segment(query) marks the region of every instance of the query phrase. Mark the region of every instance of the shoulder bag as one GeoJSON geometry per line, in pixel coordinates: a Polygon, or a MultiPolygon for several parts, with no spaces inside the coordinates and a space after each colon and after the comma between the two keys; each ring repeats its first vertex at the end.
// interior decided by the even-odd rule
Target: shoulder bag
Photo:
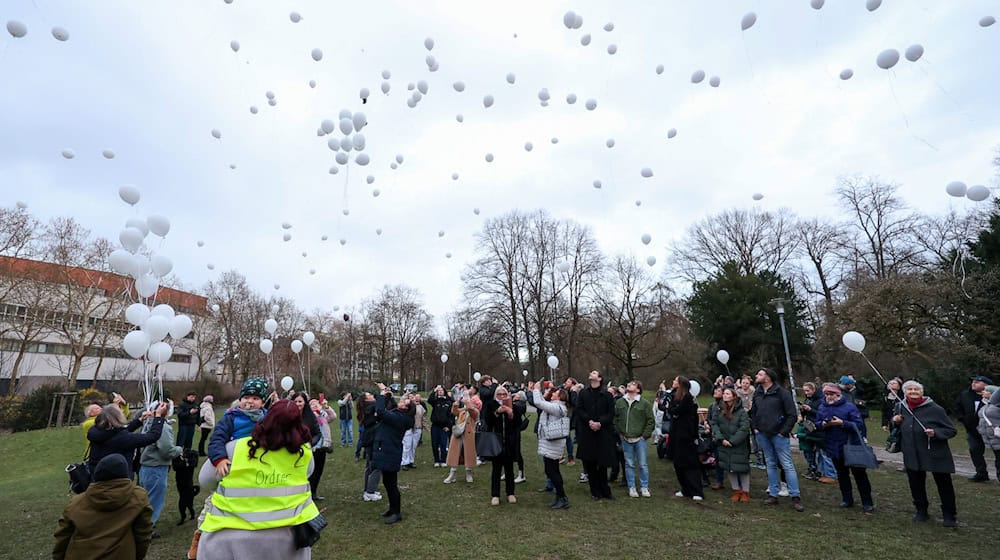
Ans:
{"type": "Polygon", "coordinates": [[[853,427],[859,443],[855,444],[848,443],[843,446],[842,453],[845,466],[854,468],[877,469],[879,464],[873,448],[865,443],[857,427],[853,427]]]}

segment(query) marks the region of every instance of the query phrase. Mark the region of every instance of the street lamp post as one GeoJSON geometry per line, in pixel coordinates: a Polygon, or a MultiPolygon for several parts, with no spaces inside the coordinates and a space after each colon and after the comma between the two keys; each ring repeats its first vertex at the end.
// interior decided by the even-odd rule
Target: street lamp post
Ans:
{"type": "Polygon", "coordinates": [[[471,363],[468,363],[468,384],[471,385],[472,383],[472,374],[471,363]]]}
{"type": "Polygon", "coordinates": [[[771,299],[770,303],[774,305],[778,314],[786,360],[786,364],[789,377],[790,387],[793,399],[796,399],[796,386],[792,366],[784,318],[785,309],[783,304],[784,300],[780,298],[771,299]]]}

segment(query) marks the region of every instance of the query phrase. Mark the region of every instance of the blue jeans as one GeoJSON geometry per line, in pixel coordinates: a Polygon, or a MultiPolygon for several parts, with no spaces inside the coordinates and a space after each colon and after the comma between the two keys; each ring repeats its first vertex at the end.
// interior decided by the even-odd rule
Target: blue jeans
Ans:
{"type": "Polygon", "coordinates": [[[353,445],[353,426],[352,419],[340,419],[341,446],[348,445],[353,445]]]}
{"type": "Polygon", "coordinates": [[[446,463],[450,436],[450,429],[446,432],[443,426],[432,425],[431,430],[433,458],[435,463],[446,463]]]}
{"type": "Polygon", "coordinates": [[[820,448],[816,450],[817,461],[821,475],[825,477],[837,479],[838,475],[832,460],[828,454],[822,449],[820,448]]]}
{"type": "Polygon", "coordinates": [[[625,477],[629,488],[636,488],[635,479],[635,468],[638,463],[640,488],[648,488],[649,484],[649,472],[647,460],[647,447],[645,439],[641,439],[633,444],[623,439],[622,445],[625,461],[625,477]]]}
{"type": "Polygon", "coordinates": [[[168,465],[158,466],[144,466],[141,467],[139,474],[139,485],[145,489],[148,495],[149,501],[153,509],[152,520],[153,524],[155,524],[162,511],[165,502],[167,487],[168,469],[168,465]]]}
{"type": "Polygon", "coordinates": [[[756,439],[766,458],[769,496],[776,497],[779,491],[780,477],[778,467],[779,463],[784,471],[790,497],[800,497],[800,491],[796,471],[792,459],[789,438],[777,434],[769,435],[762,433],[756,433],[756,439]]]}

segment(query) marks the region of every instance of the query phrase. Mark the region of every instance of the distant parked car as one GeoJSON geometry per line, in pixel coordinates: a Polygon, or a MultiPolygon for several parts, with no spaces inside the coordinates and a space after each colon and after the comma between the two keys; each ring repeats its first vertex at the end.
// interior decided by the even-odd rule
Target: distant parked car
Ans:
{"type": "Polygon", "coordinates": [[[401,385],[398,383],[394,383],[389,386],[393,393],[400,393],[401,389],[401,385]]]}
{"type": "Polygon", "coordinates": [[[404,388],[404,393],[416,393],[418,390],[418,385],[413,383],[408,383],[404,388]]]}

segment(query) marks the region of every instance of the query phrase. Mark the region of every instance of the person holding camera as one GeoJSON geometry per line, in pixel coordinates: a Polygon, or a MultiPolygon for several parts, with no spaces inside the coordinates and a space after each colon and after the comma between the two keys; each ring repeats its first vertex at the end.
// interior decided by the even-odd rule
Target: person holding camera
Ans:
{"type": "Polygon", "coordinates": [[[860,412],[854,403],[848,401],[842,394],[842,387],[831,382],[822,386],[824,401],[820,406],[816,416],[816,428],[825,432],[824,448],[833,460],[842,496],[841,508],[850,508],[854,505],[851,475],[855,478],[861,498],[864,514],[874,513],[871,485],[864,467],[846,467],[842,449],[856,433],[860,440],[860,427],[864,422],[860,412]]]}
{"type": "Polygon", "coordinates": [[[544,385],[545,381],[538,381],[532,387],[532,402],[539,412],[539,421],[538,454],[543,457],[544,471],[556,497],[549,507],[553,509],[569,509],[569,501],[565,493],[564,483],[559,466],[565,446],[565,440],[569,435],[568,425],[564,436],[561,431],[562,423],[568,416],[568,411],[566,403],[568,399],[568,392],[561,388],[549,388],[543,396],[541,389],[544,385]]]}
{"type": "Polygon", "coordinates": [[[487,430],[500,435],[501,451],[497,456],[490,459],[492,463],[491,482],[491,505],[495,506],[500,504],[500,492],[501,472],[504,476],[507,501],[512,504],[516,503],[515,490],[514,465],[520,450],[520,428],[526,409],[525,401],[513,399],[506,387],[500,386],[495,389],[491,400],[484,402],[483,417],[487,430]]]}
{"type": "Polygon", "coordinates": [[[473,388],[467,387],[462,389],[456,400],[451,405],[451,415],[454,419],[450,431],[452,437],[447,450],[446,465],[451,469],[443,483],[448,484],[455,482],[458,467],[464,464],[467,484],[473,482],[473,469],[477,464],[475,438],[476,426],[480,417],[480,411],[473,399],[473,388]]]}
{"type": "Polygon", "coordinates": [[[373,466],[382,472],[382,480],[387,492],[390,507],[380,515],[385,518],[385,524],[389,525],[402,521],[401,508],[401,497],[398,485],[398,479],[403,453],[403,440],[405,433],[414,427],[415,405],[408,397],[403,397],[395,407],[389,407],[393,394],[383,384],[377,384],[381,394],[376,398],[375,409],[381,423],[375,435],[373,446],[373,466]]]}
{"type": "Polygon", "coordinates": [[[170,411],[168,403],[163,401],[154,411],[148,411],[136,416],[131,422],[127,422],[122,410],[113,404],[106,406],[96,418],[94,426],[89,430],[87,436],[91,444],[88,466],[92,474],[102,458],[112,454],[122,454],[127,460],[129,465],[127,474],[129,479],[133,479],[132,463],[136,450],[145,447],[158,441],[162,433],[165,421],[170,411]],[[133,434],[148,417],[154,419],[145,433],[133,434]]]}

